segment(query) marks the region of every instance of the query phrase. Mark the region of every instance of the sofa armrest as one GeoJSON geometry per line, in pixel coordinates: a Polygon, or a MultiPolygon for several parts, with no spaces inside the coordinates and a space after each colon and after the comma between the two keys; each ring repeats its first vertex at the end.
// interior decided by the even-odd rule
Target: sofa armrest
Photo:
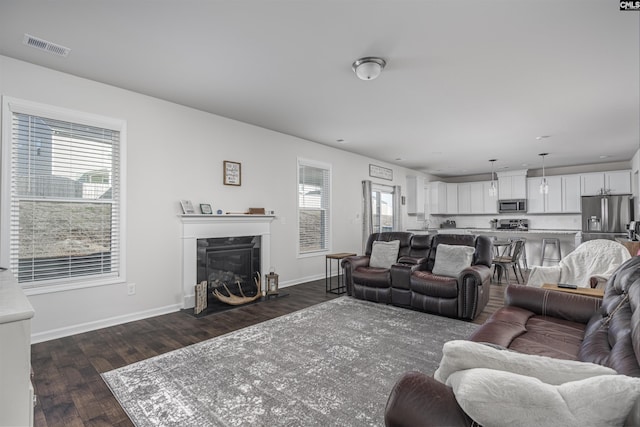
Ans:
{"type": "Polygon", "coordinates": [[[356,268],[361,267],[366,267],[369,265],[370,257],[365,255],[359,256],[352,256],[342,259],[341,264],[343,269],[344,275],[343,279],[346,287],[347,294],[352,297],[353,293],[353,272],[356,268]]]}
{"type": "Polygon", "coordinates": [[[456,426],[472,426],[473,422],[466,414],[458,404],[451,388],[422,373],[413,371],[403,374],[392,390],[385,409],[385,426],[390,427],[405,427],[456,426]]]}
{"type": "MultiPolygon", "coordinates": [[[[398,289],[404,289],[409,290],[411,277],[413,272],[419,270],[424,263],[413,264],[407,263],[399,263],[392,265],[390,272],[391,272],[391,287],[398,289]]],[[[402,257],[402,259],[406,257],[402,257]]]]}
{"type": "Polygon", "coordinates": [[[477,264],[466,268],[461,271],[458,277],[458,283],[472,283],[476,285],[482,285],[490,281],[491,277],[491,269],[486,266],[481,264],[477,264]]]}
{"type": "Polygon", "coordinates": [[[505,305],[519,307],[543,316],[547,316],[586,324],[594,313],[600,309],[602,300],[598,298],[553,290],[520,285],[509,285],[505,291],[505,305]]]}
{"type": "Polygon", "coordinates": [[[398,259],[397,263],[404,264],[416,265],[417,266],[426,265],[427,259],[426,257],[417,257],[407,256],[403,256],[398,259]]]}

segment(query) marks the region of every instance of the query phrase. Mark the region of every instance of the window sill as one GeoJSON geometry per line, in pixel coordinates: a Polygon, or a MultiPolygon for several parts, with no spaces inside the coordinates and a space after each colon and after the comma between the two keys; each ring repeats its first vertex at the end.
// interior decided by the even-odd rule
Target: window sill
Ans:
{"type": "Polygon", "coordinates": [[[106,278],[91,280],[87,279],[63,283],[57,282],[41,283],[35,282],[21,285],[25,295],[29,296],[76,290],[95,287],[122,284],[126,283],[126,280],[120,277],[114,277],[112,278],[106,278]]]}

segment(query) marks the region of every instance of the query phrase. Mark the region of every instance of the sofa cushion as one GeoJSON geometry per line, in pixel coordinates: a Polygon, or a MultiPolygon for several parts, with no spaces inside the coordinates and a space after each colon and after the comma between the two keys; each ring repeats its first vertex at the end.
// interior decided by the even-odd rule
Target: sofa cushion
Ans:
{"type": "Polygon", "coordinates": [[[391,278],[391,274],[389,269],[366,267],[358,267],[352,274],[354,282],[360,285],[377,288],[390,288],[391,278]]]}
{"type": "Polygon", "coordinates": [[[440,298],[457,298],[458,292],[457,279],[452,277],[436,275],[427,271],[417,271],[412,274],[410,281],[410,286],[411,290],[418,294],[427,295],[440,298]]]}
{"type": "Polygon", "coordinates": [[[432,270],[433,274],[443,276],[458,277],[461,271],[471,266],[475,249],[474,247],[456,245],[440,244],[437,248],[434,266],[432,270]]]}
{"type": "Polygon", "coordinates": [[[390,242],[377,241],[373,242],[371,255],[369,265],[371,267],[388,269],[397,262],[400,244],[400,240],[388,241],[390,242]]]}
{"type": "Polygon", "coordinates": [[[452,387],[456,400],[467,414],[475,421],[486,426],[541,426],[545,425],[580,426],[621,426],[640,395],[640,379],[621,375],[601,375],[557,385],[550,385],[536,378],[492,369],[477,368],[456,372],[449,377],[447,384],[452,387]]]}
{"type": "Polygon", "coordinates": [[[439,367],[434,374],[434,378],[441,382],[445,383],[450,375],[458,371],[475,368],[497,369],[536,378],[548,384],[557,385],[567,382],[585,379],[597,375],[616,375],[616,371],[610,368],[591,363],[568,360],[564,360],[548,357],[520,353],[506,349],[499,349],[495,346],[464,340],[455,340],[445,343],[442,350],[443,354],[439,367]]]}

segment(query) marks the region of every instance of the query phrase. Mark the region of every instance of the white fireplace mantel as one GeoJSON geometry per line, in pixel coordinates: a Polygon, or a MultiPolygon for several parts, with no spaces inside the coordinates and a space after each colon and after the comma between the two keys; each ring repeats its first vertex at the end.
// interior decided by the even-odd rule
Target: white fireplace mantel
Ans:
{"type": "Polygon", "coordinates": [[[270,249],[271,223],[275,217],[268,215],[180,215],[182,226],[182,246],[183,250],[182,263],[182,282],[183,308],[190,308],[195,306],[195,294],[194,287],[197,281],[197,239],[226,237],[261,236],[261,273],[265,274],[270,269],[270,249]]]}

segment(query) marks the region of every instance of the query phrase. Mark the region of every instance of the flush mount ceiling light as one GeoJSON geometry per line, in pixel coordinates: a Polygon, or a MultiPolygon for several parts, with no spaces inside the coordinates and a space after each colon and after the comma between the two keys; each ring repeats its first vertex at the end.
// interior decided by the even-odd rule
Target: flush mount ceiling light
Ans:
{"type": "Polygon", "coordinates": [[[379,76],[386,65],[386,61],[384,59],[375,57],[365,57],[355,61],[352,65],[352,68],[357,77],[362,80],[373,80],[379,76]]]}

